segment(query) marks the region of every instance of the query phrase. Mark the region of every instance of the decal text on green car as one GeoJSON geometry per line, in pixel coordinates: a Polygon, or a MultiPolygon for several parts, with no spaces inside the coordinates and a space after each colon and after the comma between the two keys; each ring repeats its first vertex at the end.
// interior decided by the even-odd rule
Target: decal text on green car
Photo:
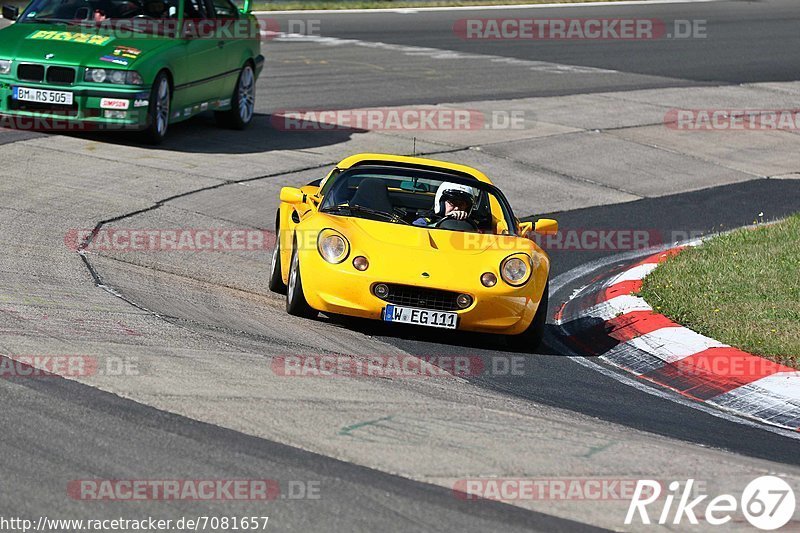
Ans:
{"type": "Polygon", "coordinates": [[[26,39],[47,40],[78,43],[100,46],[104,46],[115,39],[113,37],[83,33],[77,33],[62,31],[57,31],[39,30],[29,35],[26,39]]]}

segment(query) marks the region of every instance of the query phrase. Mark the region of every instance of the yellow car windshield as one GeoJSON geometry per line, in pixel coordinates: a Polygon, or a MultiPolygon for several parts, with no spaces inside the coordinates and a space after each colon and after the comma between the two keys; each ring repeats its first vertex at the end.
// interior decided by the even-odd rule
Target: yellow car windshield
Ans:
{"type": "Polygon", "coordinates": [[[335,215],[365,218],[387,222],[461,231],[503,234],[514,228],[514,219],[507,201],[497,189],[490,185],[477,180],[438,172],[408,168],[358,167],[342,173],[327,191],[320,207],[320,211],[335,215]]]}

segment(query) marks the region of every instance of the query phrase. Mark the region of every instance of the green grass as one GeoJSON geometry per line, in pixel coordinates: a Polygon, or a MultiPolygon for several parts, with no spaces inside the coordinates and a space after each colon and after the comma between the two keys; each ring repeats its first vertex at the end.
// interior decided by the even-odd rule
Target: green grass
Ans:
{"type": "Polygon", "coordinates": [[[800,368],[800,215],[796,215],[774,225],[741,230],[715,238],[698,247],[685,250],[659,267],[644,280],[641,296],[657,311],[693,330],[722,342],[795,368],[800,368]]]}
{"type": "Polygon", "coordinates": [[[592,1],[612,2],[616,0],[429,0],[412,1],[396,0],[313,0],[308,2],[287,0],[274,2],[262,2],[256,1],[253,5],[253,11],[296,10],[326,10],[349,9],[407,8],[430,7],[450,7],[484,5],[503,5],[557,3],[582,3],[592,1]]]}

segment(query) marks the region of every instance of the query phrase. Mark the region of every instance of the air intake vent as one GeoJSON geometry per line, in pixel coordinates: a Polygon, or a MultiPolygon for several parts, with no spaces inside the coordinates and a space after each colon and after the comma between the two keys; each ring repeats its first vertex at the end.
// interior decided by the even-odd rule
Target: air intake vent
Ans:
{"type": "Polygon", "coordinates": [[[22,64],[18,66],[17,75],[18,79],[25,81],[42,82],[44,79],[45,73],[45,69],[43,65],[29,64],[22,64]]]}
{"type": "Polygon", "coordinates": [[[457,299],[460,293],[456,292],[412,286],[396,284],[386,284],[389,288],[389,294],[383,299],[388,302],[394,304],[440,311],[453,311],[461,309],[457,304],[457,299]]]}
{"type": "Polygon", "coordinates": [[[76,75],[75,68],[52,66],[47,69],[47,74],[46,78],[48,83],[56,84],[71,85],[74,83],[76,75]]]}

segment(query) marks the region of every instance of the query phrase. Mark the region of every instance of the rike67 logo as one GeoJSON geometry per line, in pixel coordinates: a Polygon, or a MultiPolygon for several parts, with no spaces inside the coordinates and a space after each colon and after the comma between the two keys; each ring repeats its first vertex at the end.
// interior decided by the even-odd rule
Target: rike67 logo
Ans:
{"type": "MultiPolygon", "coordinates": [[[[670,524],[677,525],[685,524],[684,519],[691,525],[699,525],[698,514],[709,525],[719,526],[729,524],[738,510],[751,525],[761,530],[776,530],[786,525],[793,517],[796,505],[795,495],[791,486],[784,480],[775,476],[762,476],[750,482],[745,488],[739,500],[731,494],[723,494],[715,497],[706,503],[702,515],[700,510],[708,495],[701,495],[694,498],[694,479],[688,479],[682,488],[680,482],[672,481],[668,486],[668,491],[663,499],[663,506],[655,522],[662,525],[670,524]]],[[[657,501],[663,496],[661,483],[653,480],[638,480],[624,523],[629,526],[636,521],[647,525],[652,524],[649,506],[657,501]]]]}

